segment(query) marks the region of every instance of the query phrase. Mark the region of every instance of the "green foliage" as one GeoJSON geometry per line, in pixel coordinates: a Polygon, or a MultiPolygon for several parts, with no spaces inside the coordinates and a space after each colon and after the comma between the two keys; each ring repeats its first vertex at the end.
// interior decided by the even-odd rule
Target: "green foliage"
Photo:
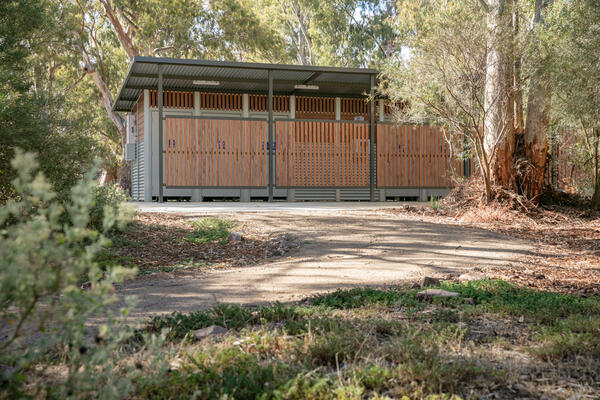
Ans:
{"type": "MultiPolygon", "coordinates": [[[[50,48],[55,52],[58,47],[53,46],[54,34],[57,27],[54,17],[55,5],[43,0],[33,0],[15,1],[10,0],[1,2],[0,7],[0,204],[17,195],[11,182],[16,176],[10,165],[17,147],[29,151],[38,153],[38,162],[49,182],[62,200],[68,199],[70,189],[93,163],[94,156],[99,155],[94,148],[94,140],[80,131],[79,119],[74,118],[70,120],[64,118],[64,97],[62,92],[52,85],[46,90],[46,83],[42,71],[53,70],[54,61],[38,59],[50,48]]],[[[77,107],[73,114],[84,112],[89,105],[89,96],[86,100],[86,107],[77,107]]]]}
{"type": "Polygon", "coordinates": [[[107,229],[103,225],[107,211],[109,213],[113,210],[120,210],[121,213],[130,213],[129,218],[132,217],[133,210],[124,203],[129,200],[129,197],[117,184],[113,183],[101,186],[96,186],[94,192],[93,206],[90,210],[90,219],[89,223],[91,228],[98,230],[107,229]]]}
{"type": "Polygon", "coordinates": [[[553,87],[553,119],[555,124],[570,127],[560,131],[556,138],[563,153],[568,154],[579,172],[567,183],[574,186],[584,195],[592,195],[594,206],[600,209],[600,100],[597,95],[600,88],[600,67],[595,56],[600,49],[600,7],[598,2],[590,0],[578,0],[566,2],[559,2],[548,17],[549,30],[543,38],[544,47],[553,49],[556,53],[549,65],[549,80],[553,87]]]}
{"type": "MultiPolygon", "coordinates": [[[[2,370],[2,389],[17,394],[22,389],[21,382],[38,367],[38,363],[46,360],[50,351],[68,360],[68,370],[65,383],[49,389],[55,397],[63,397],[70,392],[85,397],[118,398],[132,389],[126,369],[114,366],[114,360],[120,358],[120,343],[132,335],[132,330],[117,326],[118,315],[125,316],[128,308],[120,308],[119,314],[105,313],[105,308],[117,301],[112,284],[134,275],[135,271],[116,266],[101,271],[93,258],[108,242],[104,235],[89,227],[95,187],[94,179],[95,171],[90,171],[85,179],[72,188],[70,199],[64,206],[41,173],[36,174],[37,164],[34,155],[17,150],[17,155],[12,164],[18,177],[12,182],[19,200],[10,200],[0,209],[0,317],[8,324],[7,336],[0,340],[0,364],[9,367],[2,370]],[[86,324],[90,317],[106,316],[107,322],[101,325],[97,336],[103,345],[93,346],[86,324]],[[78,286],[82,279],[89,281],[89,287],[85,290],[78,286]]],[[[104,233],[114,226],[122,226],[129,221],[124,209],[107,206],[103,213],[104,219],[102,225],[104,233]]],[[[147,337],[148,344],[158,343],[156,338],[147,337]]],[[[35,390],[43,390],[45,385],[38,385],[35,390]]]]}
{"type": "Polygon", "coordinates": [[[437,197],[433,196],[431,196],[430,199],[430,205],[433,211],[436,212],[438,211],[439,207],[439,202],[437,197]]]}
{"type": "Polygon", "coordinates": [[[285,321],[292,321],[297,320],[300,316],[299,311],[292,307],[284,305],[277,302],[274,306],[268,307],[261,307],[256,310],[240,306],[221,304],[207,311],[203,310],[188,314],[176,313],[166,316],[160,316],[152,318],[147,327],[148,332],[160,332],[164,329],[169,329],[169,336],[172,338],[183,338],[192,331],[212,325],[219,325],[229,329],[238,329],[254,324],[285,321]]]}
{"type": "Polygon", "coordinates": [[[478,342],[477,337],[482,321],[493,326],[509,317],[524,336],[515,336],[511,341],[521,350],[529,344],[529,351],[536,359],[556,361],[585,357],[575,369],[570,362],[564,371],[570,376],[576,376],[592,385],[599,375],[593,370],[598,353],[600,314],[598,297],[584,298],[518,288],[506,282],[485,280],[467,283],[445,283],[440,286],[475,299],[475,306],[459,301],[417,302],[414,290],[364,288],[345,290],[314,297],[303,303],[250,308],[224,305],[186,315],[182,314],[154,318],[145,329],[151,332],[171,328],[171,338],[183,338],[193,330],[214,324],[227,327],[231,332],[215,340],[205,339],[186,354],[179,368],[157,380],[136,380],[138,397],[163,398],[189,397],[194,393],[203,398],[258,398],[271,399],[310,398],[329,399],[398,398],[402,396],[413,398],[454,398],[459,395],[479,397],[511,385],[511,363],[488,359],[490,341],[497,334],[491,333],[478,342]],[[524,317],[523,323],[517,322],[518,317],[524,317]]]}
{"type": "Polygon", "coordinates": [[[466,283],[442,283],[442,288],[459,293],[463,296],[473,298],[476,304],[491,312],[504,313],[514,316],[524,315],[540,323],[551,324],[572,315],[600,314],[600,304],[596,298],[584,298],[571,295],[537,291],[519,288],[514,285],[502,280],[485,280],[466,283]]]}
{"type": "Polygon", "coordinates": [[[197,220],[191,221],[190,224],[194,229],[193,233],[185,238],[185,240],[195,244],[203,244],[218,241],[222,243],[227,241],[233,226],[233,221],[216,218],[208,217],[197,220]]]}
{"type": "Polygon", "coordinates": [[[403,291],[391,289],[389,290],[381,290],[365,287],[367,288],[358,288],[347,290],[338,290],[332,293],[325,295],[314,297],[308,300],[311,305],[315,305],[341,309],[348,309],[366,306],[371,304],[398,305],[416,306],[418,304],[414,291],[403,291]]]}
{"type": "Polygon", "coordinates": [[[354,67],[365,67],[377,64],[397,50],[394,31],[389,22],[395,11],[395,2],[391,0],[336,0],[332,1],[298,0],[287,2],[281,2],[273,0],[233,0],[224,3],[237,3],[244,9],[259,10],[258,17],[262,25],[270,28],[270,39],[264,46],[256,47],[254,53],[269,60],[276,60],[290,63],[354,67]]]}

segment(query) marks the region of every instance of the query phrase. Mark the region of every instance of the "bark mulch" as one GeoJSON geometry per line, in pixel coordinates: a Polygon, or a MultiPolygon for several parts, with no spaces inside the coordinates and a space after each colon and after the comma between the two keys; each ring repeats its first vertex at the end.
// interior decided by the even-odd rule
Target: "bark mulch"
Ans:
{"type": "Polygon", "coordinates": [[[141,275],[158,272],[185,273],[246,266],[258,263],[268,258],[282,256],[295,248],[296,244],[291,236],[284,234],[275,234],[262,231],[260,226],[233,221],[232,231],[240,233],[242,237],[240,241],[231,240],[221,241],[217,240],[202,244],[193,243],[185,239],[195,232],[191,222],[203,218],[195,216],[153,213],[151,214],[138,214],[125,231],[117,233],[112,238],[113,245],[107,250],[121,264],[138,267],[141,275]]]}
{"type": "Polygon", "coordinates": [[[472,207],[457,209],[447,208],[442,205],[436,212],[430,207],[404,207],[388,211],[397,214],[418,215],[425,220],[442,223],[472,226],[527,240],[533,242],[535,247],[533,254],[521,257],[515,262],[505,267],[490,267],[482,265],[480,269],[489,277],[505,279],[521,286],[542,290],[582,295],[600,294],[600,213],[584,209],[568,207],[560,207],[538,208],[532,212],[525,212],[497,205],[472,207]]]}

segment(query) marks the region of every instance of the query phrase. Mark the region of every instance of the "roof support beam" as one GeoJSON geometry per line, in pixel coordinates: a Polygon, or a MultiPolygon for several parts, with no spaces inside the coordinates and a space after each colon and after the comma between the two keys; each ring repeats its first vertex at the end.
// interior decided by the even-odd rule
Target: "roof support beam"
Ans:
{"type": "Polygon", "coordinates": [[[370,75],[370,99],[369,103],[370,107],[370,117],[369,121],[370,125],[369,142],[369,179],[370,199],[371,203],[375,201],[376,170],[375,161],[376,137],[375,106],[374,90],[375,84],[375,75],[370,75]]]}
{"type": "MultiPolygon", "coordinates": [[[[225,78],[216,76],[171,75],[164,75],[163,80],[179,80],[187,82],[203,79],[204,80],[213,80],[221,82],[242,83],[252,83],[263,84],[265,83],[264,79],[225,78]]],[[[324,81],[318,83],[321,85],[327,85],[336,86],[342,84],[347,87],[355,87],[368,89],[369,83],[324,81]]],[[[316,72],[307,79],[305,80],[278,80],[277,84],[286,84],[293,85],[302,83],[303,85],[311,82],[323,73],[321,72],[316,72]]],[[[142,73],[132,73],[130,78],[148,78],[155,79],[157,75],[142,73]]],[[[131,86],[127,84],[126,88],[131,88],[131,86]]],[[[196,87],[201,89],[201,86],[196,87]]]]}
{"type": "Polygon", "coordinates": [[[163,117],[163,80],[162,65],[158,65],[158,132],[159,136],[158,140],[159,168],[159,203],[162,203],[164,199],[163,198],[164,173],[163,169],[164,159],[165,154],[163,149],[164,145],[163,140],[163,126],[164,122],[163,117]]]}
{"type": "MultiPolygon", "coordinates": [[[[303,82],[303,84],[307,84],[311,83],[315,79],[323,73],[321,72],[315,72],[307,79],[303,82]]],[[[297,89],[294,89],[292,93],[292,95],[295,95],[297,93],[297,89]]]]}
{"type": "Polygon", "coordinates": [[[273,164],[274,148],[273,115],[273,77],[272,70],[268,70],[268,141],[267,145],[268,161],[268,201],[271,202],[273,201],[274,176],[273,164]]]}

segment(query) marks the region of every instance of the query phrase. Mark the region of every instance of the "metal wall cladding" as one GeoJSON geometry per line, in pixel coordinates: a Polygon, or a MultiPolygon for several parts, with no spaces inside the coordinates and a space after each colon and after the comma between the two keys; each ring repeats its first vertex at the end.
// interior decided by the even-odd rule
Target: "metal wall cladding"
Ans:
{"type": "Polygon", "coordinates": [[[136,150],[136,158],[131,164],[132,183],[131,188],[131,196],[134,201],[144,201],[144,142],[139,142],[135,144],[136,150]]]}
{"type": "Polygon", "coordinates": [[[336,189],[295,189],[294,195],[296,200],[300,201],[305,200],[330,201],[336,201],[336,189]]]}

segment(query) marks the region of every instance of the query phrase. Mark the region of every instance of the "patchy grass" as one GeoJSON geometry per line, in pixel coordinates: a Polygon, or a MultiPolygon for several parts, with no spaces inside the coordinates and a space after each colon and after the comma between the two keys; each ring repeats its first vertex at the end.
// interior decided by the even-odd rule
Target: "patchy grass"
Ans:
{"type": "Polygon", "coordinates": [[[204,244],[214,242],[226,243],[233,227],[233,222],[229,220],[209,217],[191,221],[190,224],[193,228],[193,232],[184,238],[185,241],[196,244],[204,244]]]}
{"type": "Polygon", "coordinates": [[[178,313],[153,318],[144,330],[155,333],[168,329],[170,343],[183,349],[172,371],[159,380],[136,382],[138,398],[173,398],[298,399],[429,398],[504,398],[529,397],[568,398],[572,396],[600,396],[600,297],[586,298],[519,288],[504,281],[483,280],[469,283],[443,283],[441,287],[474,299],[474,304],[467,304],[456,298],[426,302],[417,300],[416,290],[396,288],[382,290],[367,288],[344,290],[310,298],[300,303],[255,307],[223,305],[189,314],[178,313]],[[227,335],[194,341],[192,331],[211,325],[220,325],[230,330],[227,335]]]}
{"type": "Polygon", "coordinates": [[[112,232],[110,237],[112,244],[96,256],[96,260],[101,266],[120,265],[135,266],[141,275],[147,275],[159,273],[182,274],[189,275],[208,268],[219,268],[238,267],[255,264],[273,256],[280,256],[297,246],[289,236],[278,234],[269,234],[260,226],[217,218],[200,218],[193,216],[154,213],[137,215],[132,223],[121,232],[112,232]],[[243,240],[234,242],[227,241],[233,225],[243,236],[243,240]]]}

